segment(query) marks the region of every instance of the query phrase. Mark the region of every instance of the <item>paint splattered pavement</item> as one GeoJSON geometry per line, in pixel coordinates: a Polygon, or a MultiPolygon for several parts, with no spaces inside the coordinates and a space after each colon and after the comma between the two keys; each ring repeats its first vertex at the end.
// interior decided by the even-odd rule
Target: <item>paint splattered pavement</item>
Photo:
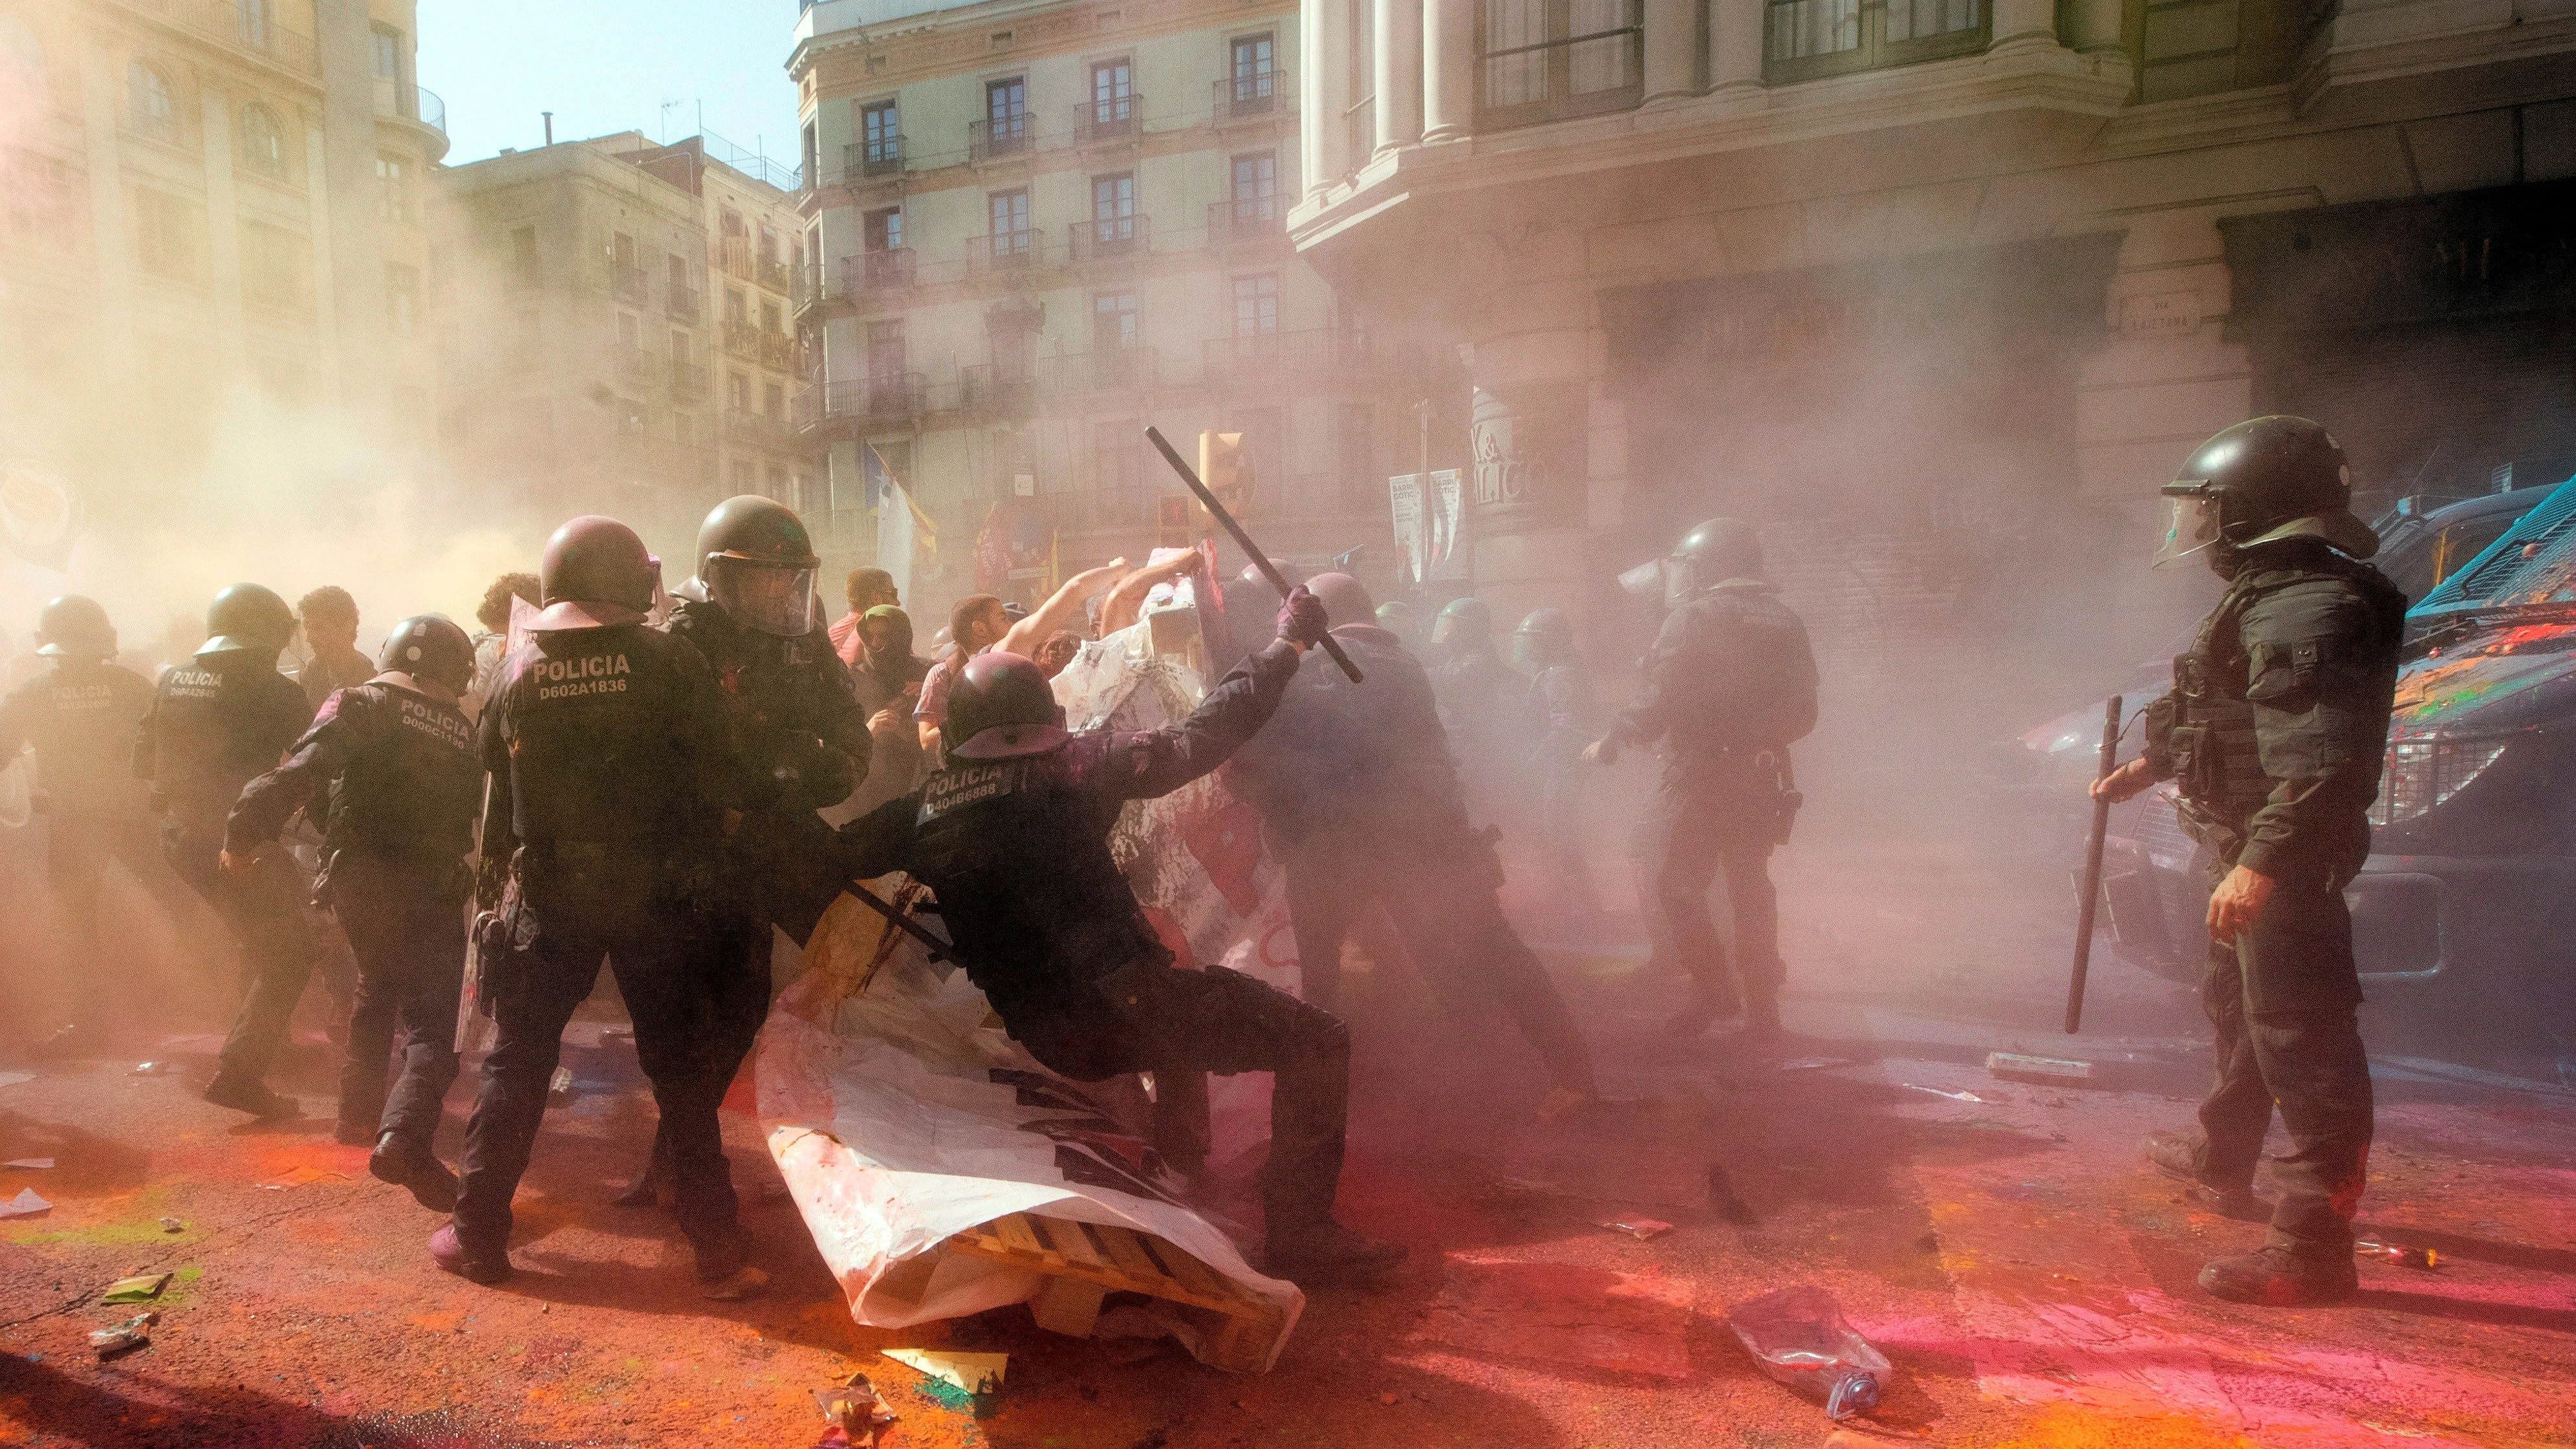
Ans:
{"type": "MultiPolygon", "coordinates": [[[[1987,920],[1968,881],[1909,860],[1843,858],[1784,871],[1792,1038],[1771,1053],[1659,1035],[1677,988],[1616,957],[1552,956],[1596,1040],[1609,1090],[1643,1100],[1603,1117],[1542,1129],[1530,1123],[1543,1083],[1508,1031],[1442,1026],[1407,982],[1372,971],[1351,984],[1361,1046],[1346,1217],[1413,1245],[1414,1259],[1381,1289],[1317,1293],[1275,1373],[1237,1379],[1166,1351],[1137,1362],[1036,1330],[1022,1307],[921,1331],[857,1329],[783,1199],[747,1112],[727,1113],[737,1179],[776,1282],[759,1301],[704,1303],[669,1219],[607,1204],[651,1133],[650,1109],[610,1003],[587,1007],[566,1054],[579,1095],[552,1112],[520,1205],[517,1280],[490,1290],[436,1273],[422,1248],[434,1221],[330,1140],[327,1121],[259,1127],[196,1100],[213,1043],[144,1035],[118,1058],[45,1065],[0,1089],[0,1160],[53,1158],[53,1168],[0,1169],[0,1201],[33,1187],[52,1211],[0,1223],[0,1444],[175,1446],[814,1445],[822,1428],[811,1393],[864,1371],[900,1416],[887,1445],[1087,1449],[1261,1445],[1473,1446],[1478,1449],[1925,1444],[2070,1448],[2576,1444],[2576,1094],[2422,1061],[2380,1062],[2380,1131],[2363,1218],[2371,1234],[2438,1253],[2434,1270],[2365,1261],[2357,1303],[2284,1313],[2212,1302],[2192,1282],[2201,1261],[2257,1243],[2261,1229],[2196,1210],[2135,1159],[2145,1130],[2184,1125],[2207,1065],[2189,997],[2114,967],[2100,975],[2091,1035],[2054,1035],[2055,925],[1987,920]],[[1844,1428],[1759,1375],[1723,1325],[1727,1304],[1800,1282],[1827,1287],[1897,1368],[1877,1418],[1844,1428]],[[877,1349],[928,1345],[1009,1353],[1006,1385],[980,1401],[936,1394],[877,1349]],[[170,1272],[150,1348],[102,1365],[84,1335],[139,1311],[97,1301],[112,1279],[170,1272]],[[2099,1085],[2069,1089],[1996,1081],[1983,1056],[2016,1046],[2100,1063],[2099,1085]],[[1642,1241],[1597,1224],[1642,1214],[1673,1226],[1642,1241]],[[175,1074],[132,1075],[146,1055],[176,1057],[175,1074]],[[1711,1203],[1713,1164],[1741,1209],[1711,1203]]],[[[277,1079],[323,1111],[328,1053],[309,1039],[277,1079]]],[[[452,1156],[467,1093],[460,1086],[440,1146],[452,1156]]]]}

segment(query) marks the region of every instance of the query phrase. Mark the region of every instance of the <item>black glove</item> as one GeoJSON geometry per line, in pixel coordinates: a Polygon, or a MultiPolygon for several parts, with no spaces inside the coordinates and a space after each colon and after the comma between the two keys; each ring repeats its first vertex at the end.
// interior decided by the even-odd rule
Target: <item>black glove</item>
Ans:
{"type": "Polygon", "coordinates": [[[1283,601],[1277,616],[1276,632],[1278,638],[1306,647],[1313,647],[1322,641],[1330,626],[1325,606],[1302,584],[1292,590],[1283,601]]]}

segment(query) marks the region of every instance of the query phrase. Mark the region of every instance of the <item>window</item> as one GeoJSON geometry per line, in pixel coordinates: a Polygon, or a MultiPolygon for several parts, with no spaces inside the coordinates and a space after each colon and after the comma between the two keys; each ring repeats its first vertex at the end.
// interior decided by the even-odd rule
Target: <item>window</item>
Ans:
{"type": "Polygon", "coordinates": [[[1099,511],[1097,517],[1088,521],[1096,525],[1132,523],[1141,509],[1139,427],[1131,420],[1094,423],[1092,434],[1091,484],[1097,496],[1090,505],[1099,511]]]}
{"type": "Polygon", "coordinates": [[[784,416],[786,409],[784,389],[782,384],[773,381],[763,384],[763,410],[773,417],[784,416]]]}
{"type": "Polygon", "coordinates": [[[783,315],[781,306],[777,301],[764,298],[761,304],[761,320],[764,333],[774,336],[784,335],[783,315]]]}
{"type": "Polygon", "coordinates": [[[1233,282],[1234,312],[1234,334],[1238,339],[1272,336],[1278,331],[1277,280],[1275,273],[1235,278],[1233,282]]]}
{"type": "Polygon", "coordinates": [[[139,133],[174,143],[179,139],[180,131],[170,84],[161,71],[139,59],[128,66],[130,126],[139,133]]]}
{"type": "Polygon", "coordinates": [[[768,467],[766,475],[767,483],[766,496],[782,502],[789,501],[790,489],[787,471],[782,467],[773,463],[768,467]]]}
{"type": "Polygon", "coordinates": [[[802,172],[809,185],[820,185],[819,159],[820,155],[818,129],[816,123],[808,122],[801,128],[801,144],[802,172]]]}
{"type": "Polygon", "coordinates": [[[1479,121],[1506,126],[1634,107],[1642,97],[1642,41],[1641,0],[1481,0],[1479,15],[1479,121]]]}
{"type": "Polygon", "coordinates": [[[1026,83],[1025,76],[986,83],[987,101],[982,152],[989,156],[1014,154],[1025,148],[1028,133],[1026,83]]]}
{"type": "Polygon", "coordinates": [[[640,321],[634,314],[621,312],[617,316],[617,333],[619,344],[626,349],[637,349],[640,339],[640,321]]]}
{"type": "Polygon", "coordinates": [[[1032,250],[1032,236],[1029,224],[1029,195],[1024,188],[988,194],[989,244],[993,260],[998,264],[1027,260],[1032,250]]]}
{"type": "Polygon", "coordinates": [[[733,459],[730,466],[733,490],[738,495],[754,492],[755,473],[754,466],[748,459],[733,459]]]}
{"type": "Polygon", "coordinates": [[[1765,8],[1764,78],[1779,82],[1941,58],[1985,49],[1992,15],[1986,0],[1772,0],[1765,8]]]}
{"type": "Polygon", "coordinates": [[[512,278],[519,286],[534,286],[539,284],[541,276],[536,229],[530,226],[514,228],[511,233],[512,265],[512,278]]]}
{"type": "Polygon", "coordinates": [[[380,153],[375,165],[381,188],[380,215],[384,221],[406,223],[412,220],[412,204],[409,190],[407,163],[400,158],[380,153]]]}
{"type": "Polygon", "coordinates": [[[1275,104],[1279,78],[1276,71],[1274,37],[1268,33],[1233,38],[1230,43],[1231,61],[1224,99],[1232,114],[1247,115],[1269,112],[1275,104]]]}
{"type": "Polygon", "coordinates": [[[726,295],[726,320],[733,325],[747,328],[750,323],[750,313],[747,293],[739,287],[728,287],[726,295]]]}
{"type": "Polygon", "coordinates": [[[750,377],[746,374],[738,371],[729,373],[727,395],[729,407],[736,413],[749,413],[753,411],[750,377]]]}
{"type": "Polygon", "coordinates": [[[1248,229],[1278,222],[1281,218],[1278,202],[1276,156],[1271,151],[1236,156],[1231,159],[1231,187],[1232,219],[1238,229],[1248,229]]]}
{"type": "Polygon", "coordinates": [[[1088,240],[1093,251],[1100,255],[1113,255],[1132,250],[1140,232],[1140,219],[1137,214],[1135,177],[1131,172],[1092,178],[1092,212],[1088,240]]]}
{"type": "Polygon", "coordinates": [[[1091,86],[1090,101],[1083,114],[1085,133],[1095,135],[1127,135],[1135,131],[1136,105],[1129,60],[1119,59],[1094,63],[1090,68],[1091,86]]]}
{"type": "Polygon", "coordinates": [[[903,245],[903,216],[900,208],[888,208],[863,214],[863,250],[870,252],[882,252],[900,249],[903,245]]]}
{"type": "Polygon", "coordinates": [[[688,332],[678,329],[672,329],[669,334],[670,354],[672,361],[676,364],[686,363],[690,360],[692,353],[692,338],[688,332]]]}
{"type": "Polygon", "coordinates": [[[403,38],[401,32],[381,25],[372,27],[372,74],[377,80],[399,82],[403,38]]]}
{"type": "Polygon", "coordinates": [[[181,199],[145,188],[134,192],[138,265],[147,273],[166,278],[194,281],[199,275],[198,225],[192,207],[181,199]]]}
{"type": "Polygon", "coordinates": [[[270,41],[273,0],[236,0],[236,34],[241,44],[248,48],[265,52],[269,47],[270,41]]]}
{"type": "Polygon", "coordinates": [[[1132,290],[1095,294],[1093,310],[1093,351],[1097,354],[1125,351],[1138,344],[1138,324],[1135,295],[1132,290]]]}
{"type": "Polygon", "coordinates": [[[386,267],[386,291],[388,324],[391,335],[398,339],[407,340],[413,336],[418,323],[421,297],[420,274],[416,269],[407,265],[388,263],[386,267]]]}
{"type": "Polygon", "coordinates": [[[862,144],[862,174],[869,177],[888,174],[901,168],[902,154],[897,103],[891,99],[863,105],[860,109],[862,144]]]}
{"type": "Polygon", "coordinates": [[[895,318],[868,322],[866,329],[866,340],[868,375],[875,380],[898,376],[904,372],[907,358],[905,331],[903,319],[895,318]]]}
{"type": "Polygon", "coordinates": [[[253,222],[242,225],[243,292],[246,300],[260,306],[285,309],[297,308],[305,304],[301,238],[280,228],[253,222]]]}
{"type": "Polygon", "coordinates": [[[683,254],[667,253],[666,258],[666,297],[669,312],[674,315],[694,319],[698,311],[698,296],[693,285],[689,261],[683,254]]]}
{"type": "Polygon", "coordinates": [[[272,177],[283,177],[286,170],[285,144],[282,129],[275,113],[266,106],[254,103],[245,107],[242,120],[243,157],[246,168],[256,173],[272,177]]]}

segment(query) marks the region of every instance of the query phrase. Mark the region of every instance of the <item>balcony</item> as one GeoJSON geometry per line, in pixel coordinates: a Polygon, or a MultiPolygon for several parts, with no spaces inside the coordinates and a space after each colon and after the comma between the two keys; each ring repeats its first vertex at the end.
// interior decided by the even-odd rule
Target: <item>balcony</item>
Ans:
{"type": "Polygon", "coordinates": [[[910,425],[918,421],[923,409],[923,375],[918,372],[895,372],[852,380],[829,381],[806,389],[794,401],[794,423],[801,432],[824,430],[852,434],[869,430],[910,425]]]}
{"type": "Polygon", "coordinates": [[[787,333],[764,330],[760,336],[755,356],[761,364],[774,370],[796,374],[804,373],[804,347],[795,336],[787,333]]]}
{"type": "Polygon", "coordinates": [[[904,138],[898,135],[890,138],[848,143],[843,148],[843,185],[900,177],[906,171],[904,138]]]}
{"type": "Polygon", "coordinates": [[[1783,84],[1853,71],[1883,68],[1985,51],[1991,35],[1991,8],[1985,0],[1780,0],[1765,5],[1764,83],[1783,84]]]}
{"type": "Polygon", "coordinates": [[[707,370],[705,366],[674,357],[669,364],[671,390],[675,397],[700,397],[705,395],[708,384],[707,370]]]}
{"type": "Polygon", "coordinates": [[[1077,223],[1068,233],[1070,259],[1076,264],[1141,258],[1149,249],[1149,217],[1140,213],[1131,215],[1098,219],[1077,223]]]}
{"type": "Polygon", "coordinates": [[[701,294],[697,289],[677,283],[666,283],[664,303],[666,314],[674,319],[695,323],[701,315],[701,294]]]}
{"type": "Polygon", "coordinates": [[[1369,384],[1393,375],[1395,367],[1384,350],[1359,337],[1326,329],[1291,332],[1251,332],[1203,343],[1203,363],[1208,380],[1221,386],[1254,388],[1295,382],[1369,384]]]}
{"type": "Polygon", "coordinates": [[[1217,80],[1212,86],[1212,112],[1215,125],[1221,128],[1290,114],[1293,109],[1293,94],[1286,71],[1271,68],[1217,80]]]}
{"type": "Polygon", "coordinates": [[[757,277],[750,237],[746,234],[725,234],[718,239],[712,258],[718,270],[734,279],[753,283],[757,277]]]}
{"type": "Polygon", "coordinates": [[[868,251],[842,258],[843,291],[851,295],[873,292],[901,291],[911,288],[915,284],[916,256],[910,247],[893,247],[868,251]]]}
{"type": "Polygon", "coordinates": [[[1278,194],[1214,203],[1209,207],[1207,224],[1210,243],[1221,250],[1246,255],[1275,253],[1284,255],[1291,249],[1284,224],[1285,202],[1278,194]]]}
{"type": "Polygon", "coordinates": [[[611,264],[608,289],[614,299],[641,307],[649,304],[649,282],[646,274],[639,266],[611,264]]]}
{"type": "Polygon", "coordinates": [[[274,64],[303,75],[319,74],[317,47],[312,37],[278,23],[276,0],[126,0],[130,8],[258,56],[274,64]]]}
{"type": "Polygon", "coordinates": [[[878,515],[867,509],[829,509],[811,519],[817,526],[814,540],[818,548],[838,560],[873,561],[877,558],[878,515]]]}
{"type": "Polygon", "coordinates": [[[648,386],[658,380],[662,366],[662,358],[633,345],[621,345],[613,350],[614,367],[620,380],[633,385],[648,386]]]}
{"type": "Polygon", "coordinates": [[[722,436],[727,443],[775,450],[784,449],[789,443],[788,431],[783,420],[752,411],[729,409],[723,415],[721,426],[722,436]]]}
{"type": "Polygon", "coordinates": [[[1140,346],[1098,348],[1089,353],[1065,354],[1041,361],[1042,390],[1052,395],[1074,397],[1110,393],[1131,393],[1143,390],[1157,381],[1156,354],[1150,347],[1140,346]]]}
{"type": "Polygon", "coordinates": [[[967,241],[967,269],[970,275],[977,275],[1030,270],[1039,265],[1042,252],[1042,232],[1033,228],[972,238],[967,241]]]}
{"type": "Polygon", "coordinates": [[[1143,98],[1139,95],[1130,95],[1100,98],[1078,104],[1074,109],[1074,134],[1077,145],[1086,147],[1134,141],[1140,133],[1143,98]]]}
{"type": "Polygon", "coordinates": [[[414,86],[415,114],[413,118],[444,136],[447,132],[445,105],[442,98],[425,88],[414,86]]]}
{"type": "Polygon", "coordinates": [[[970,414],[987,419],[1025,419],[1035,412],[1036,375],[1024,362],[1007,372],[992,364],[971,365],[961,369],[961,406],[970,414]]]}
{"type": "Polygon", "coordinates": [[[790,264],[784,261],[761,258],[756,264],[756,280],[759,285],[772,291],[783,293],[790,291],[792,271],[790,264]]]}
{"type": "Polygon", "coordinates": [[[978,165],[1024,154],[1033,149],[1034,131],[1027,112],[970,122],[969,150],[970,162],[978,165]]]}

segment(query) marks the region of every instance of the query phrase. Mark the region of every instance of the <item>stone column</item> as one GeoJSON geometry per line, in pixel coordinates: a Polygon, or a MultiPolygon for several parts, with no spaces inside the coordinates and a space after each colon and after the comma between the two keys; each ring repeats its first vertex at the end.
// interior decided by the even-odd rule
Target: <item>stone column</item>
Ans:
{"type": "Polygon", "coordinates": [[[1422,139],[1422,102],[1424,73],[1422,47],[1425,37],[1423,10],[1426,0],[1375,0],[1374,17],[1376,154],[1384,155],[1422,139]]]}
{"type": "Polygon", "coordinates": [[[2055,0],[1994,0],[1991,53],[2057,47],[2056,19],[2057,9],[2055,0]]]}
{"type": "Polygon", "coordinates": [[[1327,90],[1327,13],[1335,7],[1320,1],[1301,6],[1298,33],[1300,163],[1302,194],[1309,199],[1320,199],[1335,172],[1328,161],[1329,131],[1328,119],[1338,108],[1338,99],[1327,90]]]}
{"type": "Polygon", "coordinates": [[[1475,0],[1423,0],[1424,142],[1431,143],[1465,139],[1472,134],[1475,55],[1475,0]]]}
{"type": "Polygon", "coordinates": [[[1700,0],[1644,0],[1643,15],[1644,89],[1643,104],[1652,105],[1696,94],[1700,85],[1700,0]]]}
{"type": "Polygon", "coordinates": [[[2061,38],[2063,43],[2085,55],[2122,52],[2122,5],[2119,0],[2074,0],[2068,7],[2068,33],[2061,38]]]}
{"type": "Polygon", "coordinates": [[[1712,89],[1719,92],[1758,92],[1762,85],[1762,67],[1765,41],[1764,22],[1765,0],[1709,0],[1709,19],[1712,89]]]}
{"type": "Polygon", "coordinates": [[[1311,87],[1302,94],[1316,98],[1300,118],[1301,134],[1312,134],[1317,165],[1306,179],[1309,196],[1319,196],[1351,173],[1364,158],[1350,155],[1344,115],[1354,100],[1356,78],[1350,72],[1349,0],[1316,0],[1301,7],[1301,24],[1314,27],[1313,43],[1305,58],[1311,87]]]}

